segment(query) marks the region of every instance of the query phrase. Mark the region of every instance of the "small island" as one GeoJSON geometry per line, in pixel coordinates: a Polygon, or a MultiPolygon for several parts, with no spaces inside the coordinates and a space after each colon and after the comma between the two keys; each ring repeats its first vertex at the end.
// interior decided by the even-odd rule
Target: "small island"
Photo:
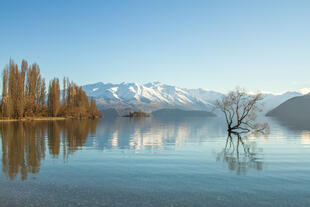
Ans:
{"type": "Polygon", "coordinates": [[[150,115],[146,113],[142,112],[131,112],[127,115],[123,116],[124,117],[137,118],[150,117],[150,115]]]}

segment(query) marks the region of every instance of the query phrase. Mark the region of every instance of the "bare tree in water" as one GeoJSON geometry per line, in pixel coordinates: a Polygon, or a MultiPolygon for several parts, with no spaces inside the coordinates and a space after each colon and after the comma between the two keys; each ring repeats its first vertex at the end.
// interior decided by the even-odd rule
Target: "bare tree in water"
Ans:
{"type": "Polygon", "coordinates": [[[265,132],[269,131],[269,127],[267,123],[257,123],[256,120],[257,116],[257,112],[259,112],[262,110],[259,107],[263,98],[260,93],[253,95],[248,94],[245,90],[237,88],[236,90],[230,92],[225,96],[220,99],[218,99],[216,105],[224,114],[227,125],[227,130],[229,133],[232,132],[246,133],[247,132],[261,132],[265,133],[265,132]]]}

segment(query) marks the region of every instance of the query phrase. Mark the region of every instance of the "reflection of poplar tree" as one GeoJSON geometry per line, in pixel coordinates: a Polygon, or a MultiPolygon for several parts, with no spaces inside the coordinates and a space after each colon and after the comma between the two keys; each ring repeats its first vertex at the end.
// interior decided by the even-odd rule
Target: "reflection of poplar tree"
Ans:
{"type": "Polygon", "coordinates": [[[57,121],[53,121],[49,123],[48,132],[48,136],[49,152],[53,157],[57,157],[59,155],[60,149],[60,129],[58,124],[57,121]]]}
{"type": "Polygon", "coordinates": [[[9,179],[13,180],[20,174],[22,180],[26,180],[29,173],[35,174],[40,171],[41,160],[45,158],[46,147],[48,147],[49,154],[56,158],[60,155],[60,147],[63,146],[64,159],[68,159],[69,155],[73,153],[81,147],[85,145],[87,139],[90,132],[95,133],[98,122],[95,120],[66,120],[64,121],[36,122],[5,122],[0,125],[0,132],[2,151],[2,170],[9,179]],[[48,139],[46,144],[46,134],[48,139]]]}
{"type": "Polygon", "coordinates": [[[16,178],[19,172],[22,180],[26,180],[28,176],[28,173],[38,173],[40,169],[41,159],[43,159],[45,155],[45,139],[42,138],[45,136],[46,127],[46,123],[41,123],[35,124],[28,122],[16,122],[12,123],[3,123],[0,129],[1,138],[2,142],[2,169],[8,178],[12,180],[16,178]]]}

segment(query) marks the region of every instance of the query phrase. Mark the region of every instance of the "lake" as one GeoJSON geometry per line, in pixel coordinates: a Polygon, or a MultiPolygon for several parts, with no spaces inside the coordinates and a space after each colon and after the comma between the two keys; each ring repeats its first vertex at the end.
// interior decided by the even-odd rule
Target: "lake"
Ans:
{"type": "Polygon", "coordinates": [[[25,122],[0,123],[1,144],[0,206],[141,206],[271,206],[310,207],[310,128],[305,124],[300,127],[293,124],[280,122],[273,119],[268,119],[271,130],[269,135],[233,135],[228,138],[223,121],[219,118],[200,118],[166,119],[147,118],[141,119],[119,118],[88,121],[69,120],[63,121],[25,122]]]}

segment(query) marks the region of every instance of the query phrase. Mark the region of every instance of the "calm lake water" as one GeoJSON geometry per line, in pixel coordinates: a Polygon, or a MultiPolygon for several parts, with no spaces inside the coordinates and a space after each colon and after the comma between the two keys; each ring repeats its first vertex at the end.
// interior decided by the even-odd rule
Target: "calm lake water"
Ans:
{"type": "Polygon", "coordinates": [[[0,206],[170,206],[279,206],[310,207],[310,123],[305,123],[301,127],[288,123],[282,123],[268,118],[271,129],[269,136],[255,135],[228,137],[221,118],[189,118],[181,120],[148,118],[144,119],[119,118],[113,120],[105,119],[94,121],[59,121],[8,123],[0,123],[1,144],[0,183],[0,206]]]}

